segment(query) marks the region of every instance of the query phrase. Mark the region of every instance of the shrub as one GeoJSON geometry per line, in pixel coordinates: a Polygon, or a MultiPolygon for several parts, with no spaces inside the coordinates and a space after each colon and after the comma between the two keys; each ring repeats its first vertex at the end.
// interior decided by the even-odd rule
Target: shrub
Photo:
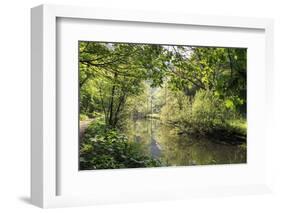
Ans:
{"type": "Polygon", "coordinates": [[[93,169],[104,169],[127,168],[148,167],[152,167],[161,166],[161,162],[145,154],[143,147],[141,147],[141,144],[133,143],[129,142],[126,136],[118,131],[117,129],[112,129],[106,128],[106,125],[102,121],[98,121],[91,124],[86,131],[82,142],[80,148],[80,169],[84,170],[93,169]]]}
{"type": "Polygon", "coordinates": [[[192,102],[191,98],[190,98],[183,93],[179,91],[175,92],[173,93],[175,94],[169,94],[170,97],[168,98],[167,102],[162,108],[160,114],[160,119],[163,121],[167,123],[180,124],[186,120],[189,120],[191,116],[191,112],[192,102]]]}
{"type": "Polygon", "coordinates": [[[200,90],[196,94],[194,98],[194,101],[192,105],[192,115],[191,119],[193,126],[192,128],[197,132],[201,134],[210,133],[216,130],[216,129],[220,129],[224,127],[226,119],[230,118],[231,111],[227,109],[224,103],[224,101],[215,96],[212,92],[200,90]]]}
{"type": "Polygon", "coordinates": [[[181,109],[178,105],[176,100],[174,99],[164,106],[161,112],[161,119],[165,122],[170,123],[178,127],[181,131],[186,132],[190,134],[195,134],[206,135],[213,134],[219,131],[235,131],[235,129],[231,126],[229,121],[236,119],[240,117],[230,105],[229,101],[221,99],[211,91],[201,90],[197,91],[193,99],[191,99],[183,94],[182,93],[181,102],[182,104],[181,109]]]}

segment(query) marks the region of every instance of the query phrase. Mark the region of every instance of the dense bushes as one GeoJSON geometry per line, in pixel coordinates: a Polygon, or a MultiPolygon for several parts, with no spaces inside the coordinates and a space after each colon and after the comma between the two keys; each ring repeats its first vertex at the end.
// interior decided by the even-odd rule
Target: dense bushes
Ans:
{"type": "Polygon", "coordinates": [[[130,168],[147,167],[152,167],[161,166],[161,162],[159,160],[151,158],[151,157],[145,154],[145,151],[141,144],[133,143],[129,142],[126,136],[121,133],[115,129],[108,129],[102,121],[95,121],[88,127],[83,138],[83,140],[80,146],[80,170],[101,169],[130,168]]]}
{"type": "MultiPolygon", "coordinates": [[[[229,104],[229,100],[220,99],[220,98],[210,91],[201,90],[197,91],[193,99],[186,96],[182,93],[180,99],[181,105],[177,104],[178,100],[171,101],[165,106],[164,106],[161,112],[161,119],[174,125],[178,127],[180,131],[185,132],[190,134],[209,135],[226,132],[228,134],[244,134],[245,132],[246,126],[240,124],[245,122],[241,117],[233,108],[231,104],[229,104]]],[[[180,97],[178,93],[176,97],[180,97]]]]}

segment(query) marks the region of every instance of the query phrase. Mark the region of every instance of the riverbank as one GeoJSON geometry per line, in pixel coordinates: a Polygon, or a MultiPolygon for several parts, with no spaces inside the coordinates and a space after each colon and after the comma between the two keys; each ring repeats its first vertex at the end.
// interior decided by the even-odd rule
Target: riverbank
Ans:
{"type": "Polygon", "coordinates": [[[154,157],[158,158],[168,166],[197,165],[222,164],[235,163],[246,163],[246,152],[247,152],[245,143],[235,144],[235,145],[217,138],[201,136],[197,135],[181,134],[178,128],[165,123],[158,119],[140,119],[138,120],[132,120],[127,123],[127,128],[125,128],[124,133],[128,138],[128,140],[138,144],[143,144],[146,148],[146,153],[154,157]]]}
{"type": "Polygon", "coordinates": [[[178,124],[166,122],[162,120],[159,114],[149,114],[143,118],[133,119],[127,119],[121,129],[113,128],[109,128],[104,122],[104,117],[96,118],[94,122],[88,119],[81,122],[80,136],[83,131],[83,137],[80,144],[80,170],[103,169],[132,168],[159,167],[164,166],[177,166],[223,164],[236,163],[245,163],[247,158],[246,155],[247,151],[246,146],[246,123],[242,120],[229,120],[227,124],[227,129],[215,130],[213,128],[212,134],[197,134],[194,132],[186,132],[184,128],[178,124]]]}
{"type": "Polygon", "coordinates": [[[113,129],[107,128],[104,122],[100,120],[91,123],[86,130],[82,141],[80,145],[80,170],[105,169],[130,168],[157,167],[163,166],[160,160],[152,158],[149,154],[146,153],[142,144],[133,143],[128,140],[127,136],[122,133],[117,129],[113,129]]]}

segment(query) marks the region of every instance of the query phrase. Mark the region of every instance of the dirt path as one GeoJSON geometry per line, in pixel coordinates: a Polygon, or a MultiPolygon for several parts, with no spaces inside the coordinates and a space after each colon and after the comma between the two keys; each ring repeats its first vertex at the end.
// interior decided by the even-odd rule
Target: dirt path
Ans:
{"type": "Polygon", "coordinates": [[[79,136],[81,140],[84,135],[85,131],[90,123],[94,120],[93,119],[89,119],[89,120],[80,121],[80,133],[79,136]]]}

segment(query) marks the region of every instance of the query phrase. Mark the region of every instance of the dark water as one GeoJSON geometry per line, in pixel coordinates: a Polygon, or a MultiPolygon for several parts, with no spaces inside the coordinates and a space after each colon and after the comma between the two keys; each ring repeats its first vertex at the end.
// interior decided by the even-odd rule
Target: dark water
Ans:
{"type": "Polygon", "coordinates": [[[173,127],[161,124],[160,120],[154,119],[140,119],[142,120],[131,121],[127,127],[125,133],[131,142],[142,143],[148,153],[155,158],[161,159],[164,162],[169,166],[203,165],[210,164],[221,164],[242,163],[246,163],[246,149],[241,146],[222,144],[207,138],[195,138],[185,135],[179,135],[173,127]]]}

